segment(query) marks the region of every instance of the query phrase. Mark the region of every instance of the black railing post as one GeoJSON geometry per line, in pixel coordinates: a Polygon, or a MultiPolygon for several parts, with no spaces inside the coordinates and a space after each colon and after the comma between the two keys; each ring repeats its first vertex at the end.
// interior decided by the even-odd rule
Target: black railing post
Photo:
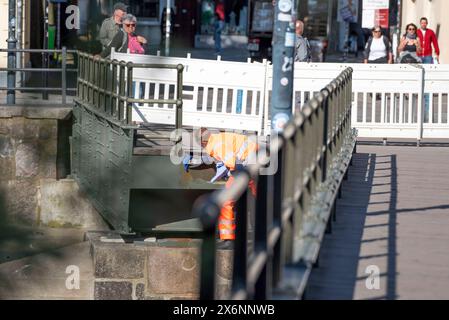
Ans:
{"type": "MultiPolygon", "coordinates": [[[[282,175],[283,169],[284,154],[283,149],[278,151],[277,155],[273,155],[273,157],[277,157],[277,170],[274,175],[270,176],[268,180],[267,201],[272,201],[273,223],[273,228],[280,227],[282,233],[284,231],[282,217],[283,201],[282,203],[283,195],[283,179],[282,175]]],[[[276,287],[282,279],[282,271],[284,263],[283,250],[283,241],[285,240],[281,234],[279,240],[274,247],[273,252],[273,260],[272,281],[273,287],[276,287]]],[[[294,220],[294,214],[292,214],[290,222],[294,228],[292,220],[294,220]]]]}
{"type": "Polygon", "coordinates": [[[322,107],[323,109],[324,114],[323,121],[323,139],[322,143],[324,148],[324,152],[323,157],[321,162],[322,170],[322,181],[320,182],[325,182],[327,178],[328,162],[328,155],[329,149],[328,138],[329,130],[328,132],[329,126],[328,122],[329,120],[329,104],[328,104],[330,92],[329,91],[327,87],[320,91],[324,98],[322,107]]]}
{"type": "Polygon", "coordinates": [[[195,210],[194,215],[200,219],[204,235],[201,247],[200,296],[200,300],[214,300],[215,296],[216,256],[216,242],[215,238],[216,226],[220,211],[220,208],[213,202],[209,196],[204,195],[197,199],[194,205],[195,210]]]}
{"type": "Polygon", "coordinates": [[[247,199],[248,193],[246,190],[236,202],[236,238],[234,248],[233,273],[232,280],[232,286],[231,297],[237,297],[242,299],[246,298],[248,281],[247,283],[248,243],[248,220],[247,199]]]}
{"type": "Polygon", "coordinates": [[[133,103],[128,101],[130,100],[128,99],[137,98],[141,98],[139,97],[134,97],[134,93],[135,91],[134,89],[139,89],[136,91],[140,91],[140,87],[138,88],[138,84],[134,82],[133,77],[133,64],[134,63],[130,62],[128,63],[127,64],[127,84],[128,84],[126,100],[126,122],[127,124],[131,124],[132,120],[132,109],[133,103]]]}
{"type": "MultiPolygon", "coordinates": [[[[8,39],[7,41],[9,50],[15,50],[16,48],[17,40],[15,36],[16,28],[16,0],[9,0],[9,21],[8,19],[9,33],[8,39]]],[[[8,71],[7,80],[7,85],[8,89],[7,94],[7,104],[11,105],[15,104],[15,99],[16,75],[16,71],[8,71]]],[[[12,69],[16,68],[17,53],[13,51],[8,51],[8,68],[12,69]]]]}
{"type": "Polygon", "coordinates": [[[267,212],[267,175],[259,175],[257,179],[258,180],[253,182],[257,184],[256,207],[255,216],[256,216],[255,223],[255,239],[254,250],[255,256],[265,253],[266,255],[266,261],[262,270],[255,283],[254,294],[254,299],[259,300],[266,300],[271,298],[272,280],[272,252],[268,252],[268,239],[269,225],[271,225],[267,212]]]}

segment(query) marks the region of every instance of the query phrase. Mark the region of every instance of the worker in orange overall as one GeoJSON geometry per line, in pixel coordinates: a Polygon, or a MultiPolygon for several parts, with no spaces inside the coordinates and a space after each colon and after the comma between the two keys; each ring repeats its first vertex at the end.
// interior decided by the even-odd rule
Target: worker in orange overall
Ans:
{"type": "MultiPolygon", "coordinates": [[[[211,183],[227,177],[228,177],[225,187],[228,189],[232,187],[234,179],[233,174],[236,170],[240,169],[248,165],[248,160],[255,156],[258,149],[258,144],[250,139],[245,135],[233,133],[221,133],[217,134],[211,134],[206,145],[205,149],[208,155],[216,161],[216,166],[217,170],[216,175],[212,178],[211,183]]],[[[235,230],[236,230],[234,209],[236,200],[228,200],[222,207],[218,223],[218,228],[220,240],[227,242],[235,240],[235,230]]],[[[252,196],[256,196],[256,187],[253,180],[250,180],[249,186],[252,196]]]]}

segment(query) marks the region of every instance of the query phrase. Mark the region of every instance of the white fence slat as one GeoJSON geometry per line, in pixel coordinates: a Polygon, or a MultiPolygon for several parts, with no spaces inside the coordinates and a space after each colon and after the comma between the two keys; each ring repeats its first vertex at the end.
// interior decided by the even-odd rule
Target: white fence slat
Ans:
{"type": "MultiPolygon", "coordinates": [[[[449,138],[449,126],[445,125],[447,118],[446,102],[449,91],[449,65],[423,65],[424,71],[412,65],[384,65],[324,63],[295,63],[294,95],[292,107],[295,111],[296,96],[304,104],[348,67],[353,68],[353,126],[358,129],[360,137],[405,137],[414,138],[421,135],[425,137],[449,138]],[[428,97],[429,120],[424,127],[418,123],[420,114],[426,110],[421,88],[428,97]],[[380,94],[379,101],[376,94],[380,94]]],[[[269,134],[270,128],[269,94],[272,86],[272,65],[265,63],[234,62],[185,58],[122,54],[113,52],[112,59],[142,63],[184,64],[184,86],[194,88],[183,92],[189,99],[184,99],[183,116],[184,125],[208,126],[215,125],[222,129],[241,130],[249,130],[269,134]],[[201,108],[198,99],[199,88],[203,88],[201,108]],[[241,103],[241,114],[237,113],[237,105],[241,103]],[[228,90],[233,92],[228,96],[228,90]]],[[[176,71],[163,69],[142,70],[137,68],[134,70],[135,92],[140,98],[140,83],[144,83],[144,98],[159,98],[160,84],[166,84],[163,97],[167,98],[170,86],[176,84],[176,71]],[[154,91],[154,97],[150,97],[150,91],[154,91]]],[[[157,107],[146,104],[137,107],[142,115],[157,111],[155,115],[147,118],[156,123],[160,122],[174,124],[174,110],[165,104],[157,107]]],[[[142,120],[137,113],[133,113],[136,117],[136,121],[142,120]]]]}

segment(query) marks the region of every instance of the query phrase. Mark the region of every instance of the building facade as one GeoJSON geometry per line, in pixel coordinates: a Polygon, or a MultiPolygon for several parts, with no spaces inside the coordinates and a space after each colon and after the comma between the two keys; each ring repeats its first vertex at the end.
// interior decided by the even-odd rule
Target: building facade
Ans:
{"type": "MultiPolygon", "coordinates": [[[[213,46],[214,0],[170,0],[172,10],[175,15],[172,21],[173,39],[172,45],[177,45],[185,47],[202,46],[213,46]]],[[[449,20],[445,16],[449,10],[449,0],[390,0],[390,20],[400,27],[399,34],[404,33],[405,25],[411,22],[418,24],[421,17],[426,16],[429,20],[429,27],[435,31],[439,40],[441,52],[440,63],[449,63],[449,20]]],[[[319,34],[328,38],[330,50],[342,50],[342,44],[345,40],[345,22],[341,21],[341,4],[344,0],[300,0],[299,17],[306,21],[306,33],[319,34]]],[[[138,32],[146,36],[154,48],[161,44],[163,36],[162,20],[168,0],[121,0],[129,5],[129,12],[138,16],[139,24],[138,32]]],[[[267,0],[226,0],[226,17],[227,27],[223,33],[229,40],[229,45],[245,49],[249,33],[251,29],[251,10],[256,2],[267,2],[267,0]]],[[[21,5],[22,19],[22,24],[17,37],[20,41],[20,45],[25,48],[42,48],[43,30],[43,5],[46,0],[16,0],[17,4],[21,5]]],[[[110,13],[114,0],[68,0],[65,5],[74,4],[80,7],[80,20],[88,14],[100,21],[110,13]],[[84,11],[82,3],[90,2],[90,8],[84,11]]],[[[8,0],[0,0],[0,48],[6,48],[8,36],[8,0]]],[[[363,0],[352,0],[351,4],[357,4],[357,12],[354,12],[361,25],[363,5],[363,0]]],[[[0,54],[0,66],[6,66],[6,54],[0,54]]],[[[27,63],[25,55],[23,64],[27,63]]]]}

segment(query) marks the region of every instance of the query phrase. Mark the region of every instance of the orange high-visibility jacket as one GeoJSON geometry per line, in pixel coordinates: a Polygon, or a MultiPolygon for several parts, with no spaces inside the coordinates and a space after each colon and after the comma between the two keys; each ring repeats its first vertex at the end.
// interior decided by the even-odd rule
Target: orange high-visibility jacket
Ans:
{"type": "Polygon", "coordinates": [[[257,142],[252,141],[245,135],[233,133],[220,133],[218,134],[212,134],[209,138],[206,146],[206,150],[209,155],[215,159],[223,162],[230,171],[234,171],[236,166],[237,161],[244,163],[250,155],[254,155],[258,148],[257,142]]]}

